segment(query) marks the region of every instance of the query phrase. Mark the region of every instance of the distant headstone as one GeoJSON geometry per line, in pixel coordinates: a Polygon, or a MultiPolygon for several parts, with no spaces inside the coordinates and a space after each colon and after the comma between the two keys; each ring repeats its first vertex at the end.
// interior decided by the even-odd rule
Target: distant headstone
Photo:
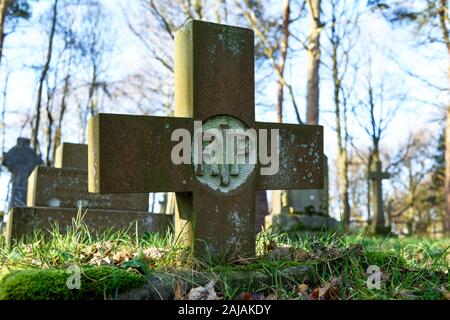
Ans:
{"type": "Polygon", "coordinates": [[[87,170],[88,168],[88,145],[84,144],[67,143],[65,142],[59,146],[56,150],[55,155],[55,168],[73,168],[87,170]]]}
{"type": "Polygon", "coordinates": [[[338,221],[329,216],[328,207],[328,168],[326,155],[324,157],[324,188],[311,190],[278,190],[272,191],[271,215],[267,216],[265,226],[267,228],[271,227],[273,233],[286,233],[293,236],[304,235],[308,236],[313,235],[318,232],[333,232],[338,230],[338,221]]]}
{"type": "Polygon", "coordinates": [[[368,176],[371,181],[372,210],[374,217],[371,228],[373,233],[378,234],[386,234],[390,232],[390,226],[386,226],[386,221],[384,208],[383,203],[382,184],[382,180],[390,178],[390,173],[382,171],[382,161],[374,161],[371,166],[371,170],[368,176]]]}
{"type": "Polygon", "coordinates": [[[292,212],[301,214],[316,215],[329,216],[328,181],[328,168],[327,159],[325,156],[324,166],[325,170],[324,175],[324,189],[302,190],[285,190],[285,202],[286,202],[285,206],[292,212]]]}
{"type": "Polygon", "coordinates": [[[255,199],[256,203],[255,208],[255,231],[256,233],[260,232],[264,228],[265,218],[269,213],[268,203],[267,199],[267,195],[265,190],[258,190],[255,194],[255,199]]]}
{"type": "MultiPolygon", "coordinates": [[[[267,123],[255,122],[254,89],[254,35],[252,30],[197,21],[190,21],[175,34],[175,117],[130,116],[111,114],[99,114],[89,121],[89,190],[97,193],[126,192],[176,192],[176,237],[192,247],[197,257],[251,257],[255,255],[255,194],[257,190],[280,189],[323,188],[323,130],[322,126],[267,123]],[[191,161],[175,163],[170,155],[182,139],[171,139],[175,130],[205,139],[204,130],[214,129],[218,140],[223,139],[229,129],[244,130],[253,129],[259,133],[266,132],[275,146],[279,144],[279,170],[271,174],[262,174],[261,170],[269,166],[258,157],[257,164],[247,161],[243,164],[225,161],[211,161],[191,165],[191,161]],[[194,127],[195,121],[203,121],[200,127],[194,127]],[[278,140],[275,132],[279,133],[278,140]]],[[[235,158],[240,151],[226,149],[226,138],[218,152],[226,159],[235,158]]],[[[245,156],[256,153],[256,146],[245,139],[245,147],[240,154],[245,156]]],[[[267,146],[263,144],[260,151],[267,146]]]]}
{"type": "Polygon", "coordinates": [[[34,169],[29,178],[27,200],[27,208],[14,208],[10,211],[7,230],[7,236],[9,240],[16,239],[38,230],[46,231],[51,229],[51,223],[57,223],[62,232],[70,228],[80,209],[84,216],[83,222],[94,232],[100,232],[106,229],[119,230],[128,230],[131,234],[137,230],[132,226],[137,222],[139,235],[145,232],[157,232],[164,233],[171,224],[169,215],[155,215],[148,212],[148,194],[105,194],[101,195],[88,193],[88,181],[87,168],[87,145],[64,143],[57,148],[56,159],[59,168],[38,166],[34,169]]]}
{"type": "Polygon", "coordinates": [[[88,175],[87,170],[72,168],[60,168],[37,166],[30,175],[29,180],[29,188],[27,202],[27,207],[49,207],[76,208],[80,207],[84,208],[122,210],[139,211],[148,211],[149,204],[148,195],[144,193],[132,194],[105,194],[103,195],[88,193],[88,175]]]}
{"type": "Polygon", "coordinates": [[[35,150],[30,147],[30,139],[19,137],[15,146],[2,156],[2,165],[8,168],[11,173],[12,184],[11,195],[9,204],[9,208],[16,207],[25,206],[26,204],[28,176],[36,166],[42,164],[42,160],[35,150]]]}

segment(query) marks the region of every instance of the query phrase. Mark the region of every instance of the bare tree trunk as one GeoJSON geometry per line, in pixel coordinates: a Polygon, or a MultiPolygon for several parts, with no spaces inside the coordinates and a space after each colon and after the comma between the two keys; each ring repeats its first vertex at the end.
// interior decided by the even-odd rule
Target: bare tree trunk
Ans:
{"type": "MultiPolygon", "coordinates": [[[[371,199],[371,182],[369,178],[367,177],[366,181],[367,191],[367,219],[369,227],[372,223],[372,215],[371,206],[372,208],[371,199]]],[[[369,156],[369,160],[367,164],[367,175],[370,171],[372,166],[372,158],[373,157],[369,156]]]]}
{"type": "Polygon", "coordinates": [[[307,97],[307,124],[318,124],[319,120],[319,82],[320,50],[320,33],[322,28],[320,20],[321,0],[308,0],[310,23],[310,30],[308,38],[308,47],[307,51],[308,65],[307,97]]]}
{"type": "MultiPolygon", "coordinates": [[[[446,109],[445,151],[445,229],[447,233],[450,233],[450,101],[446,109]]],[[[448,88],[450,91],[450,41],[449,32],[446,24],[449,18],[447,8],[447,0],[440,0],[440,6],[439,10],[440,24],[444,40],[447,47],[448,57],[449,61],[448,62],[447,74],[448,78],[448,88]]]]}
{"type": "Polygon", "coordinates": [[[289,28],[290,6],[290,0],[285,0],[283,5],[284,11],[283,9],[282,33],[282,37],[280,47],[281,45],[281,52],[278,63],[278,67],[280,75],[278,82],[278,93],[277,112],[278,122],[282,124],[283,111],[284,89],[284,84],[283,80],[285,65],[287,54],[288,47],[289,33],[288,26],[289,28]]]}
{"type": "Polygon", "coordinates": [[[95,63],[96,62],[93,63],[92,76],[91,81],[88,93],[88,108],[90,111],[91,116],[95,116],[98,110],[97,109],[97,103],[94,98],[95,93],[97,88],[97,67],[95,63]]]}
{"type": "Polygon", "coordinates": [[[9,6],[9,0],[0,0],[0,65],[1,67],[1,63],[3,54],[3,47],[5,35],[5,30],[4,30],[6,14],[8,6],[9,6]]]}
{"type": "Polygon", "coordinates": [[[367,209],[368,221],[371,225],[372,221],[370,220],[375,217],[375,212],[372,216],[371,211],[371,206],[372,208],[371,199],[372,196],[371,191],[371,182],[368,176],[372,168],[372,163],[379,160],[379,137],[377,134],[377,123],[375,117],[375,107],[374,94],[372,84],[372,80],[371,65],[369,65],[368,93],[369,105],[370,127],[370,131],[369,131],[372,144],[372,149],[370,152],[368,161],[367,166],[367,209]]]}
{"type": "Polygon", "coordinates": [[[335,114],[336,124],[337,142],[338,150],[337,161],[339,184],[339,195],[340,201],[343,211],[343,218],[344,228],[347,233],[349,231],[351,214],[349,200],[349,185],[348,168],[347,133],[346,110],[345,106],[342,114],[341,108],[340,93],[342,88],[341,77],[339,73],[338,58],[339,39],[336,33],[336,6],[334,2],[332,2],[332,19],[331,32],[332,54],[332,68],[333,72],[334,94],[335,114]],[[341,118],[345,121],[342,123],[341,118]]]}
{"type": "Polygon", "coordinates": [[[155,209],[155,199],[156,201],[155,193],[150,193],[150,199],[151,203],[150,212],[153,213],[154,213],[155,209]]]}
{"type": "Polygon", "coordinates": [[[46,160],[46,164],[47,166],[51,166],[51,152],[52,146],[53,126],[54,120],[52,115],[51,106],[54,93],[53,92],[54,89],[48,89],[46,108],[46,113],[48,121],[47,128],[46,127],[47,137],[47,141],[46,160]]]}
{"type": "Polygon", "coordinates": [[[69,88],[70,74],[67,74],[64,80],[63,94],[61,99],[61,103],[58,123],[55,129],[53,148],[53,160],[55,157],[57,147],[61,144],[61,138],[62,124],[65,113],[67,107],[67,103],[66,100],[69,92],[69,88]]]}
{"type": "Polygon", "coordinates": [[[194,0],[194,5],[193,3],[194,9],[194,10],[199,20],[203,19],[203,5],[202,0],[194,0]]]}
{"type": "Polygon", "coordinates": [[[57,18],[57,10],[58,0],[54,0],[52,21],[51,28],[49,36],[46,60],[40,76],[39,83],[38,91],[35,109],[35,117],[36,115],[33,131],[32,144],[34,148],[38,151],[38,147],[39,143],[38,141],[38,137],[40,122],[40,113],[44,83],[49,69],[52,56],[53,42],[55,33],[57,18]]]}
{"type": "MultiPolygon", "coordinates": [[[[6,130],[5,117],[7,105],[8,84],[9,84],[10,73],[6,72],[5,80],[3,89],[2,94],[3,101],[0,116],[0,128],[1,144],[0,155],[4,155],[3,154],[5,150],[5,138],[6,130]]],[[[2,166],[0,166],[0,174],[1,172],[2,166]]]]}

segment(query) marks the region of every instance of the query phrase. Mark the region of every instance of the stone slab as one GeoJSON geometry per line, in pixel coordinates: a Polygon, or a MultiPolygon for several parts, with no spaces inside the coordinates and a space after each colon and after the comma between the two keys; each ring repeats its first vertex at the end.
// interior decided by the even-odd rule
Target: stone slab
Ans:
{"type": "MultiPolygon", "coordinates": [[[[170,154],[179,141],[171,141],[172,132],[176,129],[184,129],[192,133],[194,120],[186,118],[116,115],[118,114],[100,114],[90,119],[89,126],[90,141],[89,148],[90,163],[89,174],[90,192],[110,193],[125,192],[181,192],[192,191],[196,183],[191,164],[173,164],[170,154]]],[[[278,172],[273,175],[259,175],[255,181],[257,190],[301,189],[323,189],[323,126],[264,123],[256,122],[250,127],[257,129],[278,129],[280,136],[280,164],[278,172]]]]}
{"type": "Polygon", "coordinates": [[[74,168],[88,170],[88,148],[87,144],[81,144],[69,143],[65,142],[56,148],[55,161],[55,168],[74,168]]]}
{"type": "Polygon", "coordinates": [[[62,169],[58,168],[38,166],[34,169],[29,178],[29,185],[27,199],[27,207],[49,207],[78,208],[80,204],[84,208],[107,209],[137,211],[148,211],[148,194],[144,193],[140,194],[94,194],[88,193],[88,170],[66,168],[62,169]]]}
{"type": "MultiPolygon", "coordinates": [[[[52,224],[58,223],[61,233],[66,233],[68,229],[72,227],[73,220],[76,219],[79,210],[74,208],[53,208],[37,207],[33,208],[19,207],[10,210],[5,236],[8,243],[26,236],[30,236],[36,231],[41,231],[48,235],[52,228],[52,224]]],[[[171,229],[171,217],[167,215],[153,214],[146,212],[89,209],[83,212],[84,216],[83,223],[85,223],[92,232],[100,233],[108,229],[115,231],[127,231],[135,235],[136,228],[135,223],[138,222],[138,236],[148,232],[159,232],[164,235],[168,229],[171,229]]]]}

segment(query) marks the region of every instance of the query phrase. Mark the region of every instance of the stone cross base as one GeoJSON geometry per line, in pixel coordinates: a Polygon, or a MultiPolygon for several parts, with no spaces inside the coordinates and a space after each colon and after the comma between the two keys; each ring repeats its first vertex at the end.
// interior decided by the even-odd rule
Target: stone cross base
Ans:
{"type": "MultiPolygon", "coordinates": [[[[138,235],[142,235],[147,232],[158,232],[163,235],[169,230],[173,230],[173,216],[164,214],[153,214],[145,212],[114,210],[88,209],[85,213],[83,222],[93,234],[102,232],[106,230],[119,231],[127,231],[127,233],[135,235],[136,229],[136,220],[138,224],[138,235]]],[[[32,208],[18,207],[10,210],[8,217],[5,235],[7,243],[11,243],[11,240],[18,240],[26,236],[32,236],[35,231],[42,231],[45,235],[49,235],[53,225],[58,224],[60,232],[64,234],[72,227],[73,223],[77,216],[78,209],[74,208],[58,208],[38,207],[32,208]]]]}

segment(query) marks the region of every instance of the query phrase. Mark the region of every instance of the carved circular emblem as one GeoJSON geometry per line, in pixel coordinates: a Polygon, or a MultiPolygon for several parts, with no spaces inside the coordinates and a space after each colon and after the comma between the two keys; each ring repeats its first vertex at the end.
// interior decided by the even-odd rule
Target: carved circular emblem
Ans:
{"type": "Polygon", "coordinates": [[[194,129],[192,160],[195,175],[198,181],[216,191],[226,193],[234,190],[245,183],[255,169],[256,164],[256,132],[249,129],[243,122],[233,117],[220,115],[209,119],[200,125],[196,125],[194,129]]]}

